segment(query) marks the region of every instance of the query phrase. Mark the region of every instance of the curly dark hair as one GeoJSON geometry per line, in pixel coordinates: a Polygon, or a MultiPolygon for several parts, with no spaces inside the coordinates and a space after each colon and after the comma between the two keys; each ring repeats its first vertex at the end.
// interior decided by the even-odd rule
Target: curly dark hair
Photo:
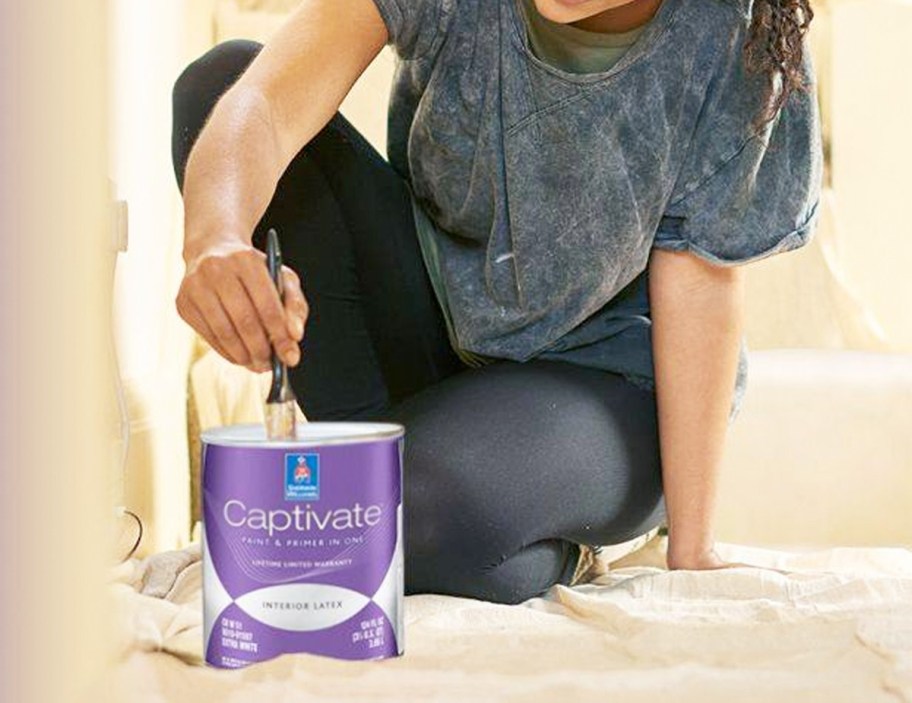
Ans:
{"type": "Polygon", "coordinates": [[[745,46],[745,57],[749,71],[766,74],[768,81],[767,105],[758,118],[758,127],[774,119],[793,92],[807,89],[803,79],[803,41],[814,15],[810,0],[754,0],[751,24],[745,46]],[[777,80],[781,84],[777,91],[777,80]]]}

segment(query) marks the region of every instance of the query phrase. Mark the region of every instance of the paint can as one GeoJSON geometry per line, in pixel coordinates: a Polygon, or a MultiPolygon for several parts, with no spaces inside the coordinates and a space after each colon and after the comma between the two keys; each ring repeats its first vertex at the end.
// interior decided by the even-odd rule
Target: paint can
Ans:
{"type": "Polygon", "coordinates": [[[262,424],[231,425],[202,432],[202,526],[204,650],[206,663],[217,668],[238,668],[288,653],[308,653],[349,660],[383,659],[404,654],[403,604],[404,600],[402,483],[404,426],[395,423],[321,422],[299,423],[295,440],[268,440],[262,424]]]}

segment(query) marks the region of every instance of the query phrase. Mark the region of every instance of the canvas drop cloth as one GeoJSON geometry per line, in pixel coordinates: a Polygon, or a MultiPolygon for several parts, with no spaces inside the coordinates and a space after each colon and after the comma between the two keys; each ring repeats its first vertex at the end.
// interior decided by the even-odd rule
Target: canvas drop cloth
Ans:
{"type": "Polygon", "coordinates": [[[912,701],[912,550],[901,548],[834,548],[796,553],[721,543],[717,547],[723,558],[752,566],[712,571],[667,571],[664,560],[666,537],[657,535],[635,551],[601,566],[590,582],[574,587],[555,586],[543,596],[513,607],[446,595],[406,596],[404,657],[354,663],[308,654],[287,655],[240,670],[216,670],[201,665],[201,572],[198,546],[125,563],[114,572],[110,588],[118,625],[117,660],[102,688],[105,692],[118,691],[129,701],[199,702],[284,701],[385,702],[431,701],[452,702],[626,701],[725,702],[815,701],[865,703],[912,701]]]}

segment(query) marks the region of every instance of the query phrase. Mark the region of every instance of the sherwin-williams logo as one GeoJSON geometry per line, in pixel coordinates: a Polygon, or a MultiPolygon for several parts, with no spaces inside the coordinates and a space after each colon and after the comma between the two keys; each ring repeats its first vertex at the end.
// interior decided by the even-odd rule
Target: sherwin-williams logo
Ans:
{"type": "Polygon", "coordinates": [[[285,454],[285,489],[284,494],[286,500],[317,500],[319,496],[319,454],[313,453],[306,453],[302,454],[285,454]]]}

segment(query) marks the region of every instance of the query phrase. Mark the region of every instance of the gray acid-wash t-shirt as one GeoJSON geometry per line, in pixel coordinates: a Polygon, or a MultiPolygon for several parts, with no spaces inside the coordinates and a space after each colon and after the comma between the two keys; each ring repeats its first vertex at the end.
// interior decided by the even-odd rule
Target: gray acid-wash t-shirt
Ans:
{"type": "MultiPolygon", "coordinates": [[[[811,59],[806,51],[804,67],[811,90],[794,94],[776,120],[758,132],[751,127],[761,108],[765,77],[746,73],[741,52],[750,21],[750,0],[665,0],[638,40],[611,69],[600,73],[569,73],[542,61],[530,50],[518,0],[375,0],[399,59],[390,102],[388,148],[390,163],[410,183],[419,212],[437,231],[429,257],[439,266],[458,346],[484,357],[523,360],[549,356],[620,371],[652,388],[653,378],[646,276],[651,247],[689,252],[720,265],[740,264],[798,248],[809,242],[816,218],[822,171],[822,152],[811,59]]],[[[731,418],[736,414],[747,378],[744,340],[731,418]]]]}

